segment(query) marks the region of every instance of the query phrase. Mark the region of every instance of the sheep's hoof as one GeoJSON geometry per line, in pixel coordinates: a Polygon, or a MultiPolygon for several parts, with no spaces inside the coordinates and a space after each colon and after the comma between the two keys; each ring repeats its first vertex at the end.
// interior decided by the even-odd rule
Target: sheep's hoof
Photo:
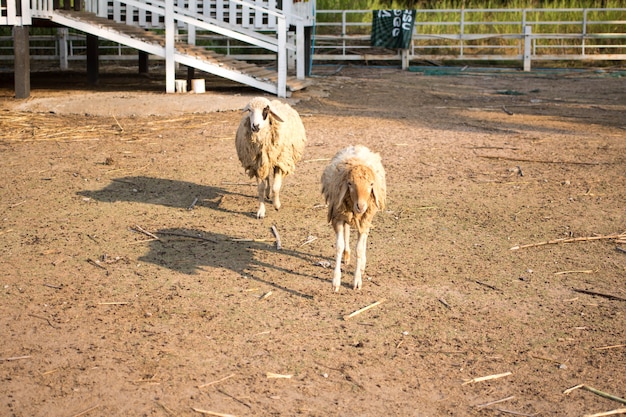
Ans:
{"type": "Polygon", "coordinates": [[[332,284],[334,292],[338,292],[340,288],[341,284],[341,279],[340,277],[338,278],[334,278],[332,282],[332,284]]]}
{"type": "Polygon", "coordinates": [[[344,265],[349,265],[350,263],[350,257],[351,253],[348,251],[344,251],[343,256],[343,261],[344,265]]]}
{"type": "Polygon", "coordinates": [[[259,210],[256,215],[257,219],[263,219],[265,216],[265,210],[259,210]]]}

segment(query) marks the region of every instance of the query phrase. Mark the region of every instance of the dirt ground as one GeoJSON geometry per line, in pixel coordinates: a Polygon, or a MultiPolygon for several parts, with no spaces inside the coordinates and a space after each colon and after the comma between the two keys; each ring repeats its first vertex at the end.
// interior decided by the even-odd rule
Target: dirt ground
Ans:
{"type": "Polygon", "coordinates": [[[244,174],[235,152],[234,137],[242,106],[257,91],[211,80],[204,95],[165,95],[162,79],[106,75],[92,92],[77,74],[33,76],[31,99],[14,100],[11,81],[3,79],[0,92],[0,210],[1,280],[0,415],[5,416],[421,416],[579,416],[623,408],[623,404],[583,388],[565,391],[580,384],[622,398],[626,397],[626,244],[616,236],[626,232],[626,82],[613,71],[463,71],[452,75],[349,66],[317,68],[314,85],[292,97],[308,132],[307,150],[294,175],[285,179],[281,209],[256,220],[256,185],[244,174]],[[352,264],[345,267],[341,291],[331,292],[334,239],[320,192],[321,171],[338,149],[358,142],[380,153],[387,172],[389,206],[375,218],[367,250],[368,264],[362,291],[351,290],[352,264]],[[513,250],[517,246],[576,237],[580,239],[513,250]],[[282,249],[277,251],[272,225],[279,231],[282,249]],[[353,317],[347,315],[376,302],[380,303],[353,317]]]}

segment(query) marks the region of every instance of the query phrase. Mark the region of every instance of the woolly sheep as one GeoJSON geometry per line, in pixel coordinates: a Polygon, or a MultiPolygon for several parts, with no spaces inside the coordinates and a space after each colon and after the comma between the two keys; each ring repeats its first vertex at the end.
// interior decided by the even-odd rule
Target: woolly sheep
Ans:
{"type": "Polygon", "coordinates": [[[270,101],[263,97],[255,97],[246,106],[236,134],[236,148],[239,160],[249,177],[257,179],[259,208],[256,215],[259,219],[265,217],[265,197],[270,198],[270,191],[273,192],[273,206],[277,211],[281,205],[279,196],[283,178],[295,171],[295,165],[302,157],[304,150],[306,139],[305,129],[298,113],[290,106],[277,100],[270,101]]]}
{"type": "Polygon", "coordinates": [[[377,211],[384,209],[386,200],[386,188],[385,171],[382,164],[380,155],[371,151],[365,146],[357,145],[347,147],[336,154],[324,171],[321,179],[322,185],[322,193],[328,206],[328,220],[332,225],[336,235],[336,260],[332,284],[334,291],[338,291],[341,284],[341,262],[342,258],[347,265],[350,259],[350,226],[357,228],[358,238],[356,246],[356,265],[354,275],[354,289],[362,289],[362,276],[365,270],[366,262],[366,244],[372,220],[377,211]]]}

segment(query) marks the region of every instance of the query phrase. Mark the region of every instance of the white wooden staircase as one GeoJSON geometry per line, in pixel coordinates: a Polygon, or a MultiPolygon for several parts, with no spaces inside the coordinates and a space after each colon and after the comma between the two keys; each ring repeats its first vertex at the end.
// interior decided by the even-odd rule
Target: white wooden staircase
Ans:
{"type": "MultiPolygon", "coordinates": [[[[274,68],[267,68],[219,54],[203,47],[181,42],[176,42],[173,57],[175,62],[221,77],[247,85],[273,94],[282,95],[279,90],[279,72],[274,68]]],[[[166,59],[166,36],[138,26],[121,23],[85,11],[63,10],[55,10],[49,19],[61,25],[79,30],[166,59]]],[[[285,97],[293,92],[304,88],[311,84],[311,80],[287,75],[285,79],[285,97]]]]}
{"type": "Polygon", "coordinates": [[[292,92],[306,87],[311,82],[305,78],[305,27],[312,28],[315,20],[315,0],[74,0],[2,0],[0,7],[0,24],[13,26],[16,97],[27,98],[30,92],[29,40],[27,26],[37,25],[37,21],[46,20],[133,48],[165,59],[166,92],[175,93],[175,72],[177,63],[254,87],[284,98],[292,92]],[[194,46],[197,33],[203,32],[239,41],[248,47],[264,49],[266,54],[275,56],[275,67],[262,67],[213,52],[208,49],[194,46]],[[295,77],[288,75],[288,51],[295,59],[295,77]],[[179,31],[187,33],[187,43],[176,41],[179,31]],[[60,6],[74,6],[74,10],[69,10],[60,6]]]}

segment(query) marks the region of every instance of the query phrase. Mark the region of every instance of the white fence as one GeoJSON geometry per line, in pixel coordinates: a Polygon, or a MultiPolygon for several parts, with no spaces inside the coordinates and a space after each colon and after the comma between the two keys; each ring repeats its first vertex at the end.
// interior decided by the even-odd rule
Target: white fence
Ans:
{"type": "MultiPolygon", "coordinates": [[[[418,60],[449,61],[520,61],[528,68],[531,61],[602,60],[626,60],[626,8],[588,8],[583,9],[443,9],[418,10],[411,46],[407,51],[385,50],[370,47],[372,10],[318,10],[315,16],[309,16],[309,22],[315,22],[312,39],[312,63],[340,61],[390,61],[405,64],[418,60]]],[[[195,37],[195,42],[209,49],[215,49],[239,59],[274,60],[275,55],[227,37],[201,30],[189,32],[182,26],[176,38],[186,40],[190,36],[195,37]]],[[[49,35],[47,49],[33,47],[32,59],[59,59],[59,50],[67,51],[69,60],[85,60],[85,43],[82,33],[70,31],[70,36],[49,35]],[[59,47],[59,42],[66,42],[64,49],[59,47]]],[[[139,9],[117,7],[115,2],[105,1],[108,17],[157,29],[162,23],[149,14],[140,14],[139,9]]],[[[217,3],[201,13],[210,12],[211,19],[232,19],[234,23],[247,23],[252,30],[259,25],[272,25],[272,20],[261,21],[247,12],[221,6],[217,3]]],[[[137,59],[134,51],[125,47],[104,44],[101,59],[137,59]]],[[[10,36],[0,37],[0,61],[13,59],[9,51],[12,45],[10,36]]],[[[43,45],[45,37],[39,36],[36,44],[43,45]]],[[[313,2],[295,2],[293,4],[308,4],[313,2]]],[[[314,12],[308,9],[304,14],[314,12]]]]}
{"type": "MultiPolygon", "coordinates": [[[[626,8],[583,8],[577,9],[435,9],[417,10],[414,32],[410,47],[404,54],[405,60],[480,60],[499,61],[598,60],[626,60],[626,8]]],[[[317,15],[314,60],[322,61],[402,60],[400,51],[373,50],[370,45],[371,22],[372,10],[318,10],[317,15]]]]}

